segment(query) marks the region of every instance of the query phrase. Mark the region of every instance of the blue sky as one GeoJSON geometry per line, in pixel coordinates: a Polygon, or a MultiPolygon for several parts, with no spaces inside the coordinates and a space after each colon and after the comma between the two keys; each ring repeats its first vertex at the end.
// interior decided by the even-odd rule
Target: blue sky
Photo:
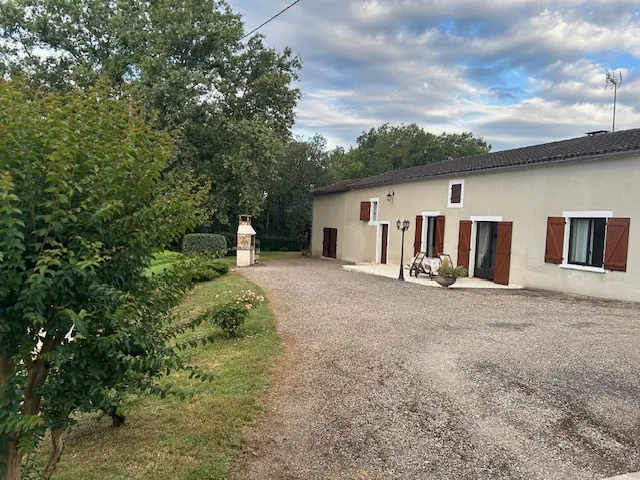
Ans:
{"type": "MultiPolygon", "coordinates": [[[[544,2],[532,0],[320,0],[304,0],[262,29],[267,44],[280,49],[289,45],[304,61],[299,84],[303,95],[298,107],[295,133],[303,135],[323,134],[331,145],[352,146],[362,131],[386,122],[395,124],[416,122],[432,133],[470,131],[485,138],[496,150],[579,136],[590,130],[611,129],[612,92],[604,90],[606,68],[623,71],[624,83],[618,94],[616,129],[640,127],[640,0],[569,0],[544,2]]],[[[292,0],[230,0],[235,11],[243,14],[249,30],[289,4],[292,0]]]]}

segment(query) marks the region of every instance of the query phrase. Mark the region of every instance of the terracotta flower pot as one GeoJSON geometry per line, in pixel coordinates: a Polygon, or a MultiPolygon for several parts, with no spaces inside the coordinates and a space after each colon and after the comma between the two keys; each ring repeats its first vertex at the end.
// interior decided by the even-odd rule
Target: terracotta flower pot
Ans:
{"type": "Polygon", "coordinates": [[[456,282],[457,278],[455,277],[443,277],[439,275],[435,276],[435,281],[440,285],[444,287],[448,287],[452,285],[456,282]]]}

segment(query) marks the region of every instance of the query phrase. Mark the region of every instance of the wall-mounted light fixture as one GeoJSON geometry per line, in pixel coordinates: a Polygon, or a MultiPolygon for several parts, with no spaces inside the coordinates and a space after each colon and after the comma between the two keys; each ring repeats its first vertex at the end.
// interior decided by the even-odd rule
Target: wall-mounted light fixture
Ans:
{"type": "Polygon", "coordinates": [[[395,191],[394,193],[393,189],[389,189],[387,196],[387,200],[390,202],[392,201],[395,195],[395,191]]]}

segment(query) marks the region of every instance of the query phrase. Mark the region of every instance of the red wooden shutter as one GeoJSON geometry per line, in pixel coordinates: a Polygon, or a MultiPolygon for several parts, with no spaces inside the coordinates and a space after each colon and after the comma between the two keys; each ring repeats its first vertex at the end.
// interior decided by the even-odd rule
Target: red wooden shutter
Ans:
{"type": "Polygon", "coordinates": [[[512,231],[512,222],[499,222],[497,232],[497,244],[494,277],[494,283],[505,285],[509,284],[510,265],[511,255],[512,231]]]}
{"type": "Polygon", "coordinates": [[[414,250],[414,256],[421,251],[422,236],[423,222],[423,218],[421,215],[417,215],[416,218],[415,227],[414,250]]]}
{"type": "Polygon", "coordinates": [[[547,226],[547,232],[545,254],[545,262],[548,263],[561,264],[563,259],[565,225],[565,221],[564,217],[548,217],[547,226]]]}
{"type": "Polygon", "coordinates": [[[367,201],[368,202],[361,202],[360,207],[360,220],[363,221],[368,221],[370,220],[371,208],[371,202],[367,201]]]}
{"type": "Polygon", "coordinates": [[[436,216],[435,243],[435,253],[437,257],[442,254],[444,250],[444,236],[445,220],[445,216],[436,216]]]}
{"type": "Polygon", "coordinates": [[[458,253],[457,258],[457,266],[462,266],[469,270],[471,236],[472,222],[465,220],[461,220],[459,227],[458,253]]]}
{"type": "Polygon", "coordinates": [[[629,238],[630,222],[630,218],[610,218],[607,220],[606,241],[604,267],[606,269],[625,272],[626,270],[629,238]]]}

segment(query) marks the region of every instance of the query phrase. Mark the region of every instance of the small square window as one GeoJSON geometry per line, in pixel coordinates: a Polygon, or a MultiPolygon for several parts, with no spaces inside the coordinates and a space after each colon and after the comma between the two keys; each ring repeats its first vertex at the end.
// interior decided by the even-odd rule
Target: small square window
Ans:
{"type": "Polygon", "coordinates": [[[571,218],[569,228],[569,247],[568,264],[596,267],[603,267],[604,261],[604,255],[606,224],[606,218],[571,218]]]}
{"type": "Polygon", "coordinates": [[[463,204],[464,188],[464,180],[453,180],[449,182],[448,203],[448,208],[462,208],[463,204]]]}

